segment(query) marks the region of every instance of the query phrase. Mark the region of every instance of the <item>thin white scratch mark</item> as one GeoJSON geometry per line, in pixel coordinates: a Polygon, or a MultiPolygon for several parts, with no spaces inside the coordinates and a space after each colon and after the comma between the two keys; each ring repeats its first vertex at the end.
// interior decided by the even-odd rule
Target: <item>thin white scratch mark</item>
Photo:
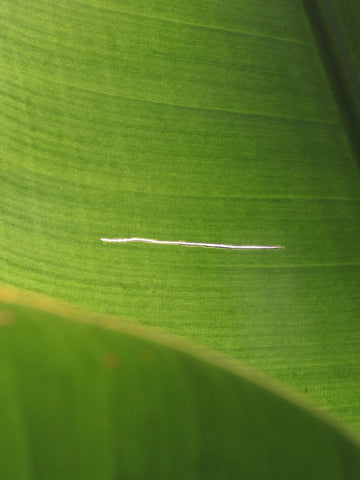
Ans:
{"type": "Polygon", "coordinates": [[[101,241],[105,242],[114,243],[140,242],[155,244],[176,245],[184,246],[205,247],[209,247],[216,248],[245,250],[246,249],[250,250],[255,249],[281,249],[285,248],[281,245],[266,246],[258,245],[233,245],[227,244],[205,243],[190,242],[180,241],[167,241],[150,239],[142,238],[135,238],[101,238],[101,241]]]}

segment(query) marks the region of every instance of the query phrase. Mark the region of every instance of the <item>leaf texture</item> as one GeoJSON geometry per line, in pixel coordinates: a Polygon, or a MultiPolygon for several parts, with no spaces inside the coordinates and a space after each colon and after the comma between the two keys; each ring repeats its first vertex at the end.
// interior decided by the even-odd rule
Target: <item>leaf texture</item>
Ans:
{"type": "MultiPolygon", "coordinates": [[[[359,378],[360,179],[356,158],[303,1],[263,0],[120,2],[113,0],[64,1],[40,0],[36,2],[2,0],[0,24],[1,162],[1,196],[0,279],[4,283],[55,296],[98,311],[117,313],[122,317],[179,334],[244,361],[296,388],[356,427],[360,429],[359,378]],[[282,244],[284,251],[236,252],[138,244],[104,245],[100,237],[138,237],[180,241],[237,244],[282,244]]],[[[342,22],[351,55],[356,54],[356,28],[342,22]]]]}

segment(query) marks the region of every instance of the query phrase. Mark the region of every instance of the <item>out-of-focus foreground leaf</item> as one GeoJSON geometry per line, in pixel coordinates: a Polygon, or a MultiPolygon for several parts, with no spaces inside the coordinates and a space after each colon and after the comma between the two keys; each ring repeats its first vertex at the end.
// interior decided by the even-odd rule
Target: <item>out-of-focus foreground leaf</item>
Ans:
{"type": "MultiPolygon", "coordinates": [[[[307,12],[301,0],[184,0],[178,1],[54,0],[1,0],[0,35],[1,153],[1,207],[0,268],[1,282],[60,297],[95,310],[113,313],[186,336],[257,367],[302,391],[358,428],[360,424],[360,381],[359,377],[360,179],[355,157],[307,12]],[[284,251],[229,251],[139,244],[105,245],[100,237],[135,237],[217,243],[285,245],[284,251]]],[[[83,413],[83,402],[70,407],[83,413]]]]}
{"type": "Polygon", "coordinates": [[[89,480],[132,479],[231,479],[235,478],[277,480],[357,479],[360,473],[360,444],[345,432],[256,381],[236,367],[227,368],[209,354],[198,357],[189,352],[146,337],[146,332],[140,337],[111,322],[116,331],[106,328],[110,319],[96,319],[102,326],[87,323],[86,315],[75,312],[75,319],[5,302],[3,294],[0,306],[0,468],[1,478],[14,480],[85,479],[89,480]]]}

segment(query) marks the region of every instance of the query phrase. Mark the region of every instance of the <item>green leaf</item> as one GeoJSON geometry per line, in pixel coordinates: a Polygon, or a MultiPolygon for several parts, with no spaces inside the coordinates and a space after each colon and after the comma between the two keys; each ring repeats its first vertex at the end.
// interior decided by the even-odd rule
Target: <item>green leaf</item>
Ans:
{"type": "MultiPolygon", "coordinates": [[[[360,178],[348,115],[340,112],[336,99],[348,93],[329,74],[325,55],[312,31],[315,1],[306,7],[301,0],[236,0],[131,1],[101,0],[25,1],[2,0],[0,24],[1,160],[1,197],[0,278],[1,282],[56,296],[97,311],[108,312],[190,338],[250,364],[296,388],[359,429],[360,425],[359,330],[360,226],[360,178]],[[238,244],[285,245],[280,251],[236,251],[139,244],[103,244],[100,237],[142,237],[162,240],[238,244]]],[[[354,71],[358,72],[357,12],[355,1],[342,6],[333,4],[354,71]]]]}
{"type": "Polygon", "coordinates": [[[333,14],[336,18],[341,37],[345,45],[346,53],[349,57],[351,65],[354,70],[357,80],[358,81],[360,77],[360,39],[358,33],[358,26],[360,15],[360,8],[359,3],[355,0],[349,0],[346,5],[346,9],[340,0],[331,0],[330,4],[333,10],[333,14]]]}
{"type": "Polygon", "coordinates": [[[113,479],[117,478],[148,479],[224,479],[239,478],[275,480],[290,479],[357,479],[360,471],[360,443],[347,432],[294,402],[238,366],[230,366],[210,354],[195,354],[186,347],[158,338],[141,330],[134,334],[128,326],[100,317],[96,318],[75,312],[68,317],[2,301],[0,305],[0,468],[2,478],[21,479],[113,479]]]}
{"type": "Polygon", "coordinates": [[[360,142],[359,138],[360,126],[360,91],[359,82],[360,64],[357,57],[360,49],[359,37],[354,36],[353,28],[360,15],[360,5],[350,1],[346,9],[341,8],[337,0],[304,0],[307,6],[309,18],[313,25],[314,32],[324,59],[337,101],[342,112],[346,128],[356,156],[360,163],[360,142]],[[334,12],[338,13],[338,21],[334,12]],[[337,10],[333,10],[332,3],[337,10]],[[346,28],[347,23],[350,28],[346,28]]]}

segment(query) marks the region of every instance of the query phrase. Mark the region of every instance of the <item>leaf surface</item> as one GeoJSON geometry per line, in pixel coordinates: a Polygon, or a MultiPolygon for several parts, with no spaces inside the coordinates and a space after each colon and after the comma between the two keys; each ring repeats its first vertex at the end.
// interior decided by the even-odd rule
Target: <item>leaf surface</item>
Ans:
{"type": "Polygon", "coordinates": [[[17,480],[77,479],[102,480],[123,478],[142,479],[229,479],[241,477],[255,479],[357,479],[360,471],[360,444],[356,438],[303,406],[298,405],[278,391],[268,388],[265,382],[237,366],[229,366],[210,354],[195,354],[188,348],[154,336],[143,330],[133,332],[118,320],[89,316],[75,312],[66,316],[11,303],[2,292],[0,307],[0,467],[2,477],[17,480]]]}
{"type": "MultiPolygon", "coordinates": [[[[182,335],[255,366],[312,397],[322,406],[360,428],[359,330],[360,226],[360,177],[355,155],[306,9],[300,0],[264,1],[141,1],[121,3],[114,0],[62,1],[39,0],[34,7],[31,2],[3,0],[0,24],[1,159],[1,282],[52,295],[98,311],[109,312],[182,335]],[[285,245],[284,251],[233,252],[208,249],[138,244],[104,245],[100,237],[142,237],[162,240],[238,244],[285,245]]],[[[350,35],[345,40],[352,57],[356,52],[356,30],[343,20],[340,28],[350,35]]]]}

